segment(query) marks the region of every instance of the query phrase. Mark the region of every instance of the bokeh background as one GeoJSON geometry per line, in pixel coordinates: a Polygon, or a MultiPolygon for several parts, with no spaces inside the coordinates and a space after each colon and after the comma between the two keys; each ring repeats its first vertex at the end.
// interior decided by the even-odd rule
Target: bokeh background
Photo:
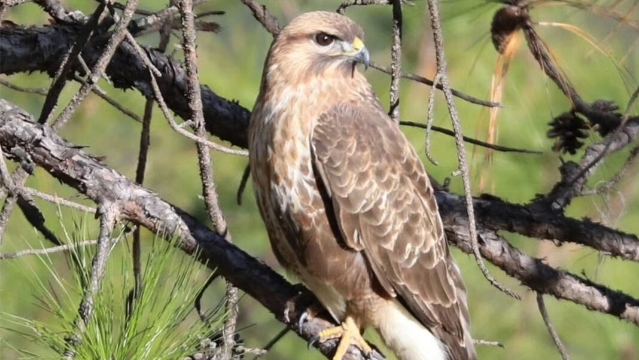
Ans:
{"type": "MultiPolygon", "coordinates": [[[[481,174],[488,180],[485,191],[513,202],[527,202],[537,194],[546,193],[557,180],[560,155],[551,151],[552,141],[545,137],[548,122],[571,105],[523,48],[514,59],[507,76],[499,122],[498,144],[541,151],[541,156],[497,152],[489,164],[484,161],[482,149],[468,146],[476,194],[481,174]]],[[[633,44],[637,34],[605,16],[601,8],[624,12],[632,3],[597,2],[595,6],[579,10],[560,2],[539,2],[532,15],[536,21],[570,23],[589,33],[600,42],[597,46],[558,26],[538,25],[539,34],[547,41],[563,70],[587,102],[600,98],[615,101],[624,109],[636,84],[638,57],[633,44]]],[[[453,249],[469,289],[469,300],[475,338],[503,342],[504,348],[479,346],[478,351],[482,359],[559,359],[559,355],[548,334],[536,306],[535,294],[490,265],[491,274],[523,296],[519,302],[494,289],[483,277],[471,257],[453,249]]],[[[213,19],[223,27],[220,33],[200,33],[197,39],[201,82],[223,97],[236,100],[250,110],[258,91],[263,61],[272,38],[239,1],[219,0],[200,5],[199,10],[224,10],[226,14],[213,19]]],[[[488,99],[497,56],[490,40],[490,21],[500,4],[493,2],[451,0],[441,2],[446,50],[452,87],[479,98],[488,99]]],[[[172,131],[156,107],[152,125],[151,148],[145,185],[167,200],[209,223],[200,192],[195,144],[172,131]]],[[[546,298],[551,318],[573,359],[639,359],[639,330],[635,326],[567,302],[546,298]]],[[[62,131],[62,136],[94,156],[105,156],[106,164],[134,179],[141,126],[91,94],[62,131]]],[[[215,177],[222,207],[236,245],[281,272],[272,254],[249,187],[245,193],[243,206],[236,205],[235,194],[247,159],[215,153],[213,157],[215,177]]],[[[568,244],[558,247],[553,243],[504,234],[516,247],[551,264],[639,297],[637,265],[603,256],[595,251],[568,244]]],[[[56,320],[38,305],[36,284],[28,279],[35,276],[46,282],[51,273],[36,257],[0,261],[0,312],[48,321],[56,320]]],[[[609,194],[577,198],[567,212],[577,218],[587,217],[631,233],[639,233],[639,208],[636,164],[616,189],[609,194]]],[[[431,78],[435,75],[434,52],[425,1],[417,0],[413,6],[404,7],[403,69],[431,78]]],[[[387,6],[350,7],[346,13],[365,28],[367,45],[375,62],[390,64],[391,8],[387,6]]],[[[284,327],[250,297],[243,296],[240,303],[239,331],[247,347],[261,347],[284,327]]],[[[456,169],[456,152],[453,138],[437,133],[432,134],[432,155],[440,163],[437,167],[425,159],[425,132],[420,130],[404,128],[432,175],[441,181],[456,169]]],[[[425,123],[430,87],[404,80],[401,89],[401,119],[425,123]]],[[[0,250],[5,253],[43,245],[43,240],[16,211],[10,222],[0,250]]],[[[19,349],[38,354],[50,354],[6,323],[0,323],[0,359],[20,359],[19,349]]],[[[340,1],[262,1],[283,25],[299,13],[312,10],[336,10],[340,1]]],[[[91,217],[39,201],[51,229],[61,233],[63,225],[86,221],[86,239],[97,237],[97,227],[91,217]]],[[[315,350],[308,351],[303,341],[289,332],[263,359],[322,359],[315,350]]],[[[484,139],[488,122],[488,110],[457,99],[465,134],[484,139]]],[[[89,204],[84,199],[39,169],[27,186],[89,204]]],[[[19,24],[42,26],[48,23],[48,16],[35,5],[30,3],[11,9],[4,18],[19,24]]],[[[0,86],[0,97],[16,103],[37,117],[45,97],[20,93],[0,86]]],[[[137,91],[117,91],[104,80],[99,85],[125,106],[142,115],[145,100],[137,91]]],[[[12,83],[30,87],[50,86],[51,80],[42,73],[5,76],[12,83]]],[[[370,68],[366,73],[384,104],[388,105],[389,76],[370,68]]],[[[612,155],[592,181],[592,185],[615,174],[625,156],[612,155]]],[[[451,128],[447,109],[438,93],[434,125],[451,128]]],[[[214,307],[223,295],[223,284],[217,284],[206,293],[205,303],[214,307]]],[[[97,5],[94,1],[63,1],[67,6],[91,14],[97,5]]],[[[51,256],[53,266],[62,276],[69,272],[61,254],[51,256]]],[[[140,9],[157,10],[165,6],[165,1],[141,0],[140,9]]],[[[61,99],[65,104],[79,87],[69,82],[61,99]]],[[[158,35],[148,35],[139,39],[144,45],[157,46],[158,35]]],[[[179,38],[174,37],[168,51],[180,58],[179,38]]],[[[461,179],[453,176],[450,190],[461,194],[461,179]]],[[[587,143],[600,140],[595,136],[589,137],[587,143]]],[[[123,249],[114,256],[127,255],[123,249]]],[[[636,10],[627,16],[637,18],[636,10]]],[[[153,238],[145,233],[145,242],[153,238]]],[[[579,154],[564,159],[578,159],[579,154]]]]}

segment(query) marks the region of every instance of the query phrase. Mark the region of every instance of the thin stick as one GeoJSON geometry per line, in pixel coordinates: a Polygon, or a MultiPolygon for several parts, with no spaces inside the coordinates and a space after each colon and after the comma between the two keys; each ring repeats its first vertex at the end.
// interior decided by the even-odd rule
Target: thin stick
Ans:
{"type": "MultiPolygon", "coordinates": [[[[38,122],[42,124],[50,124],[53,118],[53,113],[58,103],[59,97],[66,84],[69,75],[72,70],[74,63],[95,29],[98,25],[100,17],[106,6],[106,1],[99,4],[94,12],[84,25],[84,29],[76,40],[63,59],[59,69],[56,72],[42,108],[38,122]]],[[[65,9],[56,1],[46,2],[44,6],[50,6],[49,12],[55,19],[57,14],[66,14],[65,9]]]]}
{"type": "Polygon", "coordinates": [[[440,165],[433,157],[430,151],[431,145],[432,124],[434,120],[434,111],[435,91],[435,87],[439,82],[440,78],[440,74],[437,74],[434,80],[434,85],[431,89],[429,96],[427,111],[426,139],[425,142],[425,152],[428,159],[435,165],[440,165]]]}
{"type": "Polygon", "coordinates": [[[77,210],[89,213],[96,213],[96,208],[84,205],[61,198],[56,195],[52,195],[44,193],[32,188],[25,187],[21,190],[25,193],[34,196],[51,203],[58,205],[66,206],[77,210]]]}
{"type": "MultiPolygon", "coordinates": [[[[469,143],[480,146],[503,152],[512,152],[530,154],[543,154],[543,152],[541,151],[530,150],[514,148],[493,144],[488,143],[463,135],[463,140],[469,143]]],[[[448,129],[433,125],[429,128],[432,130],[450,136],[455,137],[455,132],[448,129]]],[[[415,127],[428,130],[428,125],[414,122],[410,121],[400,121],[400,125],[415,127]]]]}
{"type": "Polygon", "coordinates": [[[437,64],[437,73],[439,74],[444,94],[452,121],[456,141],[459,169],[461,171],[466,203],[469,226],[469,233],[473,252],[476,262],[486,279],[494,286],[505,293],[519,300],[520,297],[504,285],[495,280],[489,272],[484,263],[478,245],[476,222],[474,212],[469,170],[466,158],[466,153],[460,121],[447,75],[447,66],[445,58],[445,53],[443,45],[443,37],[439,15],[438,0],[426,0],[429,6],[430,18],[435,44],[437,64]]]}
{"type": "Polygon", "coordinates": [[[539,310],[542,317],[550,335],[558,350],[563,360],[570,360],[570,357],[555,328],[551,321],[550,317],[547,311],[543,297],[543,294],[538,292],[536,295],[536,298],[539,310]]]}
{"type": "MultiPolygon", "coordinates": [[[[105,47],[105,49],[96,62],[88,77],[87,82],[81,86],[80,90],[75,95],[66,107],[61,113],[53,125],[54,130],[58,130],[69,120],[71,116],[86,97],[95,84],[98,82],[120,43],[125,37],[127,33],[127,27],[134,13],[137,6],[138,0],[129,0],[122,13],[122,15],[116,26],[116,28],[105,47]]],[[[99,6],[103,6],[104,2],[99,6]]]]}
{"type": "Polygon", "coordinates": [[[596,195],[608,192],[618,184],[632,166],[634,162],[639,154],[639,146],[632,148],[622,167],[611,179],[607,181],[602,185],[590,190],[584,191],[583,190],[582,195],[596,195]]]}
{"type": "Polygon", "coordinates": [[[401,77],[402,45],[402,25],[403,21],[402,10],[402,4],[401,0],[393,0],[392,4],[393,24],[392,28],[393,38],[391,49],[391,73],[390,96],[390,106],[389,115],[394,122],[399,122],[400,114],[400,83],[401,77]]]}
{"type": "Polygon", "coordinates": [[[112,249],[112,235],[116,220],[116,207],[108,204],[102,204],[100,207],[100,231],[97,243],[97,251],[94,257],[88,285],[84,290],[83,298],[78,311],[79,317],[75,322],[76,328],[74,334],[66,339],[69,348],[65,349],[64,356],[67,359],[74,359],[76,354],[73,349],[81,343],[83,335],[94,311],[94,297],[98,291],[106,270],[106,266],[108,258],[112,249]]]}
{"type": "MultiPolygon", "coordinates": [[[[463,93],[454,89],[451,89],[452,95],[468,102],[471,103],[487,107],[501,107],[501,104],[497,103],[479,99],[463,93]]],[[[410,80],[430,86],[434,86],[434,82],[424,77],[411,73],[401,72],[401,77],[410,80]]],[[[378,64],[374,62],[371,62],[370,67],[383,72],[387,74],[392,74],[392,69],[388,67],[378,64]]],[[[437,84],[436,89],[443,90],[442,84],[437,84]]]]}
{"type": "Polygon", "coordinates": [[[34,88],[27,88],[12,84],[12,83],[3,79],[0,79],[0,85],[2,85],[10,89],[26,93],[32,93],[40,95],[47,95],[47,93],[49,89],[49,87],[34,88]]]}
{"type": "Polygon", "coordinates": [[[243,172],[237,192],[236,197],[236,201],[238,205],[242,205],[242,201],[243,193],[246,187],[250,174],[250,166],[248,165],[247,164],[243,172]]]}
{"type": "Polygon", "coordinates": [[[278,34],[280,30],[280,26],[276,18],[270,14],[267,10],[266,6],[258,4],[255,0],[241,0],[241,2],[249,8],[252,12],[256,20],[261,23],[268,32],[274,36],[278,34]]]}
{"type": "Polygon", "coordinates": [[[38,249],[30,249],[22,250],[17,252],[9,253],[0,253],[0,260],[14,259],[30,255],[43,255],[55,253],[74,249],[80,247],[96,245],[98,240],[88,240],[75,243],[56,246],[48,248],[38,249]]]}
{"type": "MultiPolygon", "coordinates": [[[[206,133],[198,74],[195,40],[196,34],[192,0],[182,0],[178,4],[182,19],[183,47],[185,53],[188,88],[189,107],[192,112],[191,118],[195,121],[194,129],[198,137],[204,137],[206,133]]],[[[219,205],[219,201],[214,182],[214,177],[209,148],[200,143],[196,143],[202,188],[205,204],[210,218],[214,225],[214,230],[223,236],[229,242],[233,242],[225,219],[219,205]]],[[[226,313],[225,323],[222,331],[223,349],[223,359],[231,359],[233,349],[235,345],[235,337],[238,313],[238,303],[239,299],[238,290],[234,285],[227,280],[226,287],[227,302],[225,303],[226,313]]]]}

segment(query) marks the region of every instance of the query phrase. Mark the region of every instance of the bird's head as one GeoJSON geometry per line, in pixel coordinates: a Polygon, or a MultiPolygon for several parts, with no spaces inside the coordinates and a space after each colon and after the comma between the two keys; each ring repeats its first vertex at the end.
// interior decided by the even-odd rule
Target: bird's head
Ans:
{"type": "Polygon", "coordinates": [[[266,66],[274,66],[282,71],[281,67],[286,67],[287,72],[303,72],[307,75],[317,75],[322,76],[335,71],[352,76],[356,64],[361,63],[368,67],[370,60],[370,55],[363,42],[364,35],[362,28],[350,19],[342,15],[331,12],[318,11],[306,13],[297,17],[279,33],[272,46],[266,66]]]}

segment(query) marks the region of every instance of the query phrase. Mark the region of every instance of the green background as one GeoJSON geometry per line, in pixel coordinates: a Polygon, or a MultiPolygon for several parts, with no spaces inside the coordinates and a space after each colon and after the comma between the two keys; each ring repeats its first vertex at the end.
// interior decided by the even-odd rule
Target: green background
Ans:
{"type": "MultiPolygon", "coordinates": [[[[503,108],[499,116],[499,144],[543,151],[541,155],[495,153],[491,164],[483,161],[484,150],[468,146],[476,195],[481,174],[488,178],[486,191],[515,203],[527,202],[539,193],[547,193],[559,177],[560,156],[550,150],[553,142],[546,138],[547,124],[553,117],[571,108],[569,103],[523,47],[511,65],[504,89],[503,108]]],[[[637,34],[598,14],[562,6],[536,8],[532,15],[535,20],[564,22],[579,26],[604,43],[607,54],[602,54],[585,40],[558,27],[537,26],[539,34],[545,39],[565,72],[583,98],[590,102],[600,98],[616,101],[623,109],[636,85],[636,72],[619,71],[617,65],[637,70],[637,53],[632,45],[637,34]]],[[[537,310],[534,293],[489,264],[493,275],[523,296],[519,302],[491,287],[478,270],[473,258],[454,249],[468,288],[474,338],[503,342],[505,348],[478,347],[482,359],[550,359],[559,357],[537,310]]],[[[225,98],[234,99],[250,110],[258,91],[261,70],[271,37],[239,1],[212,1],[197,10],[225,10],[226,15],[213,18],[223,27],[221,33],[198,33],[200,81],[225,98]]],[[[490,22],[498,4],[455,0],[441,3],[446,49],[452,87],[482,99],[488,98],[497,55],[490,41],[490,22]]],[[[191,141],[172,131],[156,106],[152,126],[151,147],[145,184],[167,200],[209,223],[201,197],[195,146],[191,141]]],[[[610,316],[588,311],[584,307],[546,297],[551,317],[573,359],[639,359],[639,332],[636,327],[610,316]]],[[[106,156],[105,164],[134,179],[141,126],[91,94],[60,134],[74,144],[87,146],[85,151],[94,156],[106,156]]],[[[552,243],[504,233],[515,247],[548,263],[638,297],[637,265],[600,255],[596,251],[569,244],[558,247],[552,243]]],[[[214,152],[213,157],[216,185],[235,244],[282,273],[269,249],[266,235],[249,187],[245,193],[243,206],[235,204],[235,193],[247,159],[214,152]]],[[[52,321],[49,314],[38,307],[32,276],[45,280],[52,275],[33,257],[0,261],[0,309],[5,313],[52,321]]],[[[639,233],[636,166],[611,194],[576,198],[567,213],[577,218],[588,217],[630,233],[639,233]]],[[[419,0],[404,9],[403,69],[432,78],[436,67],[425,1],[419,0]]],[[[373,62],[390,64],[391,8],[386,6],[352,7],[346,13],[363,26],[373,62]]],[[[261,347],[284,327],[248,295],[240,301],[239,331],[248,347],[261,347]]],[[[457,156],[453,139],[437,132],[432,135],[432,155],[439,163],[438,167],[425,160],[425,131],[404,128],[432,175],[441,181],[456,169],[457,156]]],[[[430,87],[403,80],[401,90],[401,119],[425,123],[430,87]]],[[[43,240],[18,212],[14,212],[0,250],[7,253],[31,247],[42,247],[43,240]]],[[[338,1],[262,1],[283,25],[303,11],[337,9],[338,1]]],[[[290,332],[264,359],[319,359],[323,357],[290,332]]],[[[484,139],[488,122],[488,110],[457,99],[464,133],[484,139]]],[[[32,342],[0,324],[0,359],[20,358],[14,348],[41,353],[47,353],[32,342]]],[[[91,204],[40,169],[28,182],[28,187],[91,204]]],[[[21,24],[43,26],[49,17],[32,3],[9,10],[4,18],[21,24]]],[[[60,224],[93,218],[64,209],[59,220],[56,206],[38,201],[48,220],[47,225],[59,234],[60,224]]],[[[45,97],[19,93],[0,86],[0,96],[21,106],[37,117],[45,97]]],[[[145,99],[135,91],[120,92],[102,80],[99,85],[125,106],[142,115],[145,99]]],[[[366,74],[384,104],[388,104],[389,76],[369,68],[366,74]]],[[[49,86],[49,77],[36,73],[7,77],[14,84],[33,87],[49,86]]],[[[592,185],[613,175],[626,157],[618,154],[610,157],[591,181],[592,185]]],[[[441,94],[437,94],[435,125],[452,127],[441,94]]],[[[66,5],[90,14],[97,4],[89,1],[66,1],[66,5]]],[[[218,303],[224,287],[219,284],[208,292],[205,301],[212,307],[218,303]]],[[[62,95],[62,105],[71,98],[79,86],[69,83],[62,95]]],[[[51,255],[57,270],[64,274],[67,270],[61,254],[51,255]]],[[[165,2],[141,1],[140,9],[159,10],[165,2]]],[[[144,45],[157,46],[158,35],[149,35],[139,39],[144,45]]],[[[450,189],[461,194],[461,178],[453,177],[450,189]]],[[[97,237],[97,225],[89,219],[89,239],[97,237]]],[[[168,51],[182,58],[174,36],[168,51]]],[[[591,135],[587,143],[601,140],[591,135]]],[[[623,12],[625,2],[616,9],[623,12]]],[[[145,232],[147,242],[153,237],[145,232]]]]}

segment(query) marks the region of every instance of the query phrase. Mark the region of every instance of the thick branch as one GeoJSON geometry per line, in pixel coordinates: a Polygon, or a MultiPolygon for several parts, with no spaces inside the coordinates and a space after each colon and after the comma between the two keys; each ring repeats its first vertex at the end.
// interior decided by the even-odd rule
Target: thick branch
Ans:
{"type": "MultiPolygon", "coordinates": [[[[566,271],[556,269],[546,264],[540,259],[532,257],[523,253],[513,246],[506,240],[492,231],[480,227],[479,234],[482,243],[480,249],[483,257],[500,268],[509,275],[519,280],[526,286],[540,293],[549,294],[557,298],[571,301],[584,306],[589,309],[609,314],[639,326],[639,301],[622,292],[613,290],[566,271]]],[[[467,215],[463,212],[448,211],[445,204],[442,208],[442,217],[449,240],[466,253],[472,253],[468,232],[467,215]]],[[[438,200],[442,194],[442,193],[438,193],[438,200]]]]}
{"type": "MultiPolygon", "coordinates": [[[[37,28],[0,28],[0,73],[8,75],[21,72],[43,71],[53,77],[62,60],[80,33],[81,27],[59,25],[37,28]]],[[[243,148],[247,147],[247,129],[250,116],[249,111],[237,103],[220,97],[206,86],[201,86],[205,120],[207,130],[221,139],[243,148]]],[[[191,114],[186,96],[188,92],[187,76],[179,62],[156,50],[143,47],[154,66],[162,72],[162,77],[157,79],[163,97],[170,108],[183,119],[189,119],[191,114]]],[[[116,88],[127,89],[136,89],[148,98],[154,98],[147,68],[131,44],[123,42],[117,50],[105,72],[116,88]]],[[[83,50],[82,57],[89,67],[93,67],[104,50],[109,34],[93,38],[83,50]]]]}
{"type": "MultiPolygon", "coordinates": [[[[635,261],[639,261],[639,238],[635,235],[622,232],[588,220],[578,220],[553,212],[542,206],[532,205],[519,205],[505,202],[495,197],[488,196],[474,199],[475,213],[478,223],[485,228],[497,231],[502,230],[516,233],[533,238],[570,242],[590,247],[617,257],[635,261]]],[[[437,197],[441,213],[463,214],[465,210],[465,200],[459,196],[450,193],[440,192],[437,197]]]]}

